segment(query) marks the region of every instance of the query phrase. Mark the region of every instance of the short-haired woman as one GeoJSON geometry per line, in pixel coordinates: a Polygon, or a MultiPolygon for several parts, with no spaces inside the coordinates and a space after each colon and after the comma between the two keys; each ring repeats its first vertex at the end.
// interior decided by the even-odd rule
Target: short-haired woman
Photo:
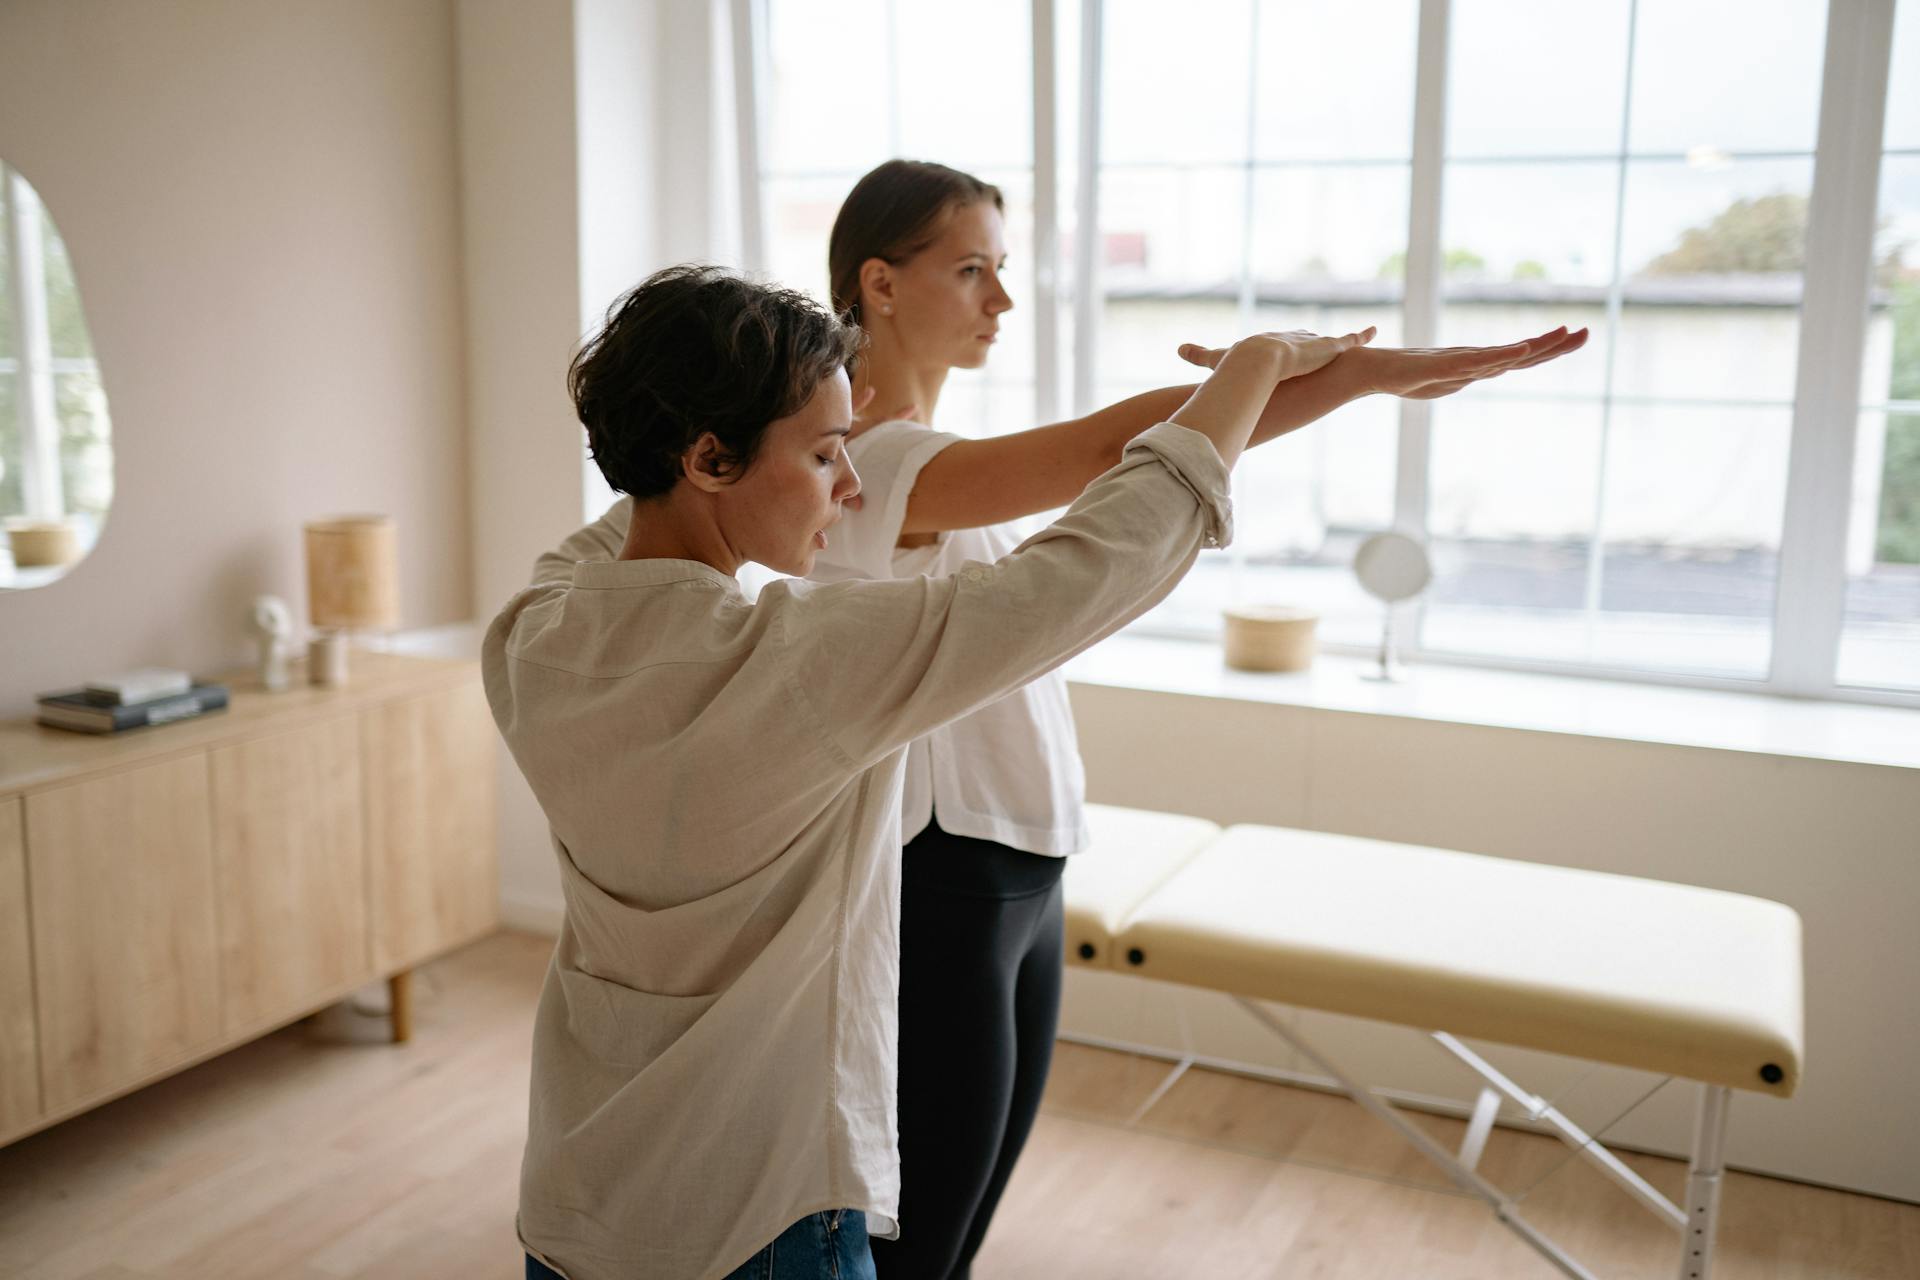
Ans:
{"type": "Polygon", "coordinates": [[[871,1276],[868,1218],[890,1235],[899,1210],[895,1103],[900,787],[908,743],[1018,689],[1138,615],[1168,592],[1202,548],[1229,538],[1228,476],[1277,382],[1323,365],[1360,339],[1257,335],[1221,353],[1212,376],[1163,423],[1146,429],[1058,521],[994,564],[975,563],[954,574],[823,585],[775,582],[747,601],[733,575],[748,559],[788,574],[807,574],[860,485],[847,453],[856,331],[800,296],[697,267],[658,273],[626,296],[576,360],[570,384],[597,463],[633,506],[618,558],[570,565],[512,598],[483,641],[484,682],[496,722],[550,823],[567,912],[535,1017],[529,1121],[518,1225],[530,1275],[585,1279],[871,1276]]]}

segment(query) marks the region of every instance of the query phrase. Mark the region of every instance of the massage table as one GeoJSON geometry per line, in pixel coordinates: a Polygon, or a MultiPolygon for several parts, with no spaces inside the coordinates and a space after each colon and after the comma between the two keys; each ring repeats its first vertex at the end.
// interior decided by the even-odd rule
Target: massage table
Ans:
{"type": "Polygon", "coordinates": [[[1681,1280],[1707,1280],[1712,1265],[1730,1090],[1789,1097],[1799,1082],[1803,1037],[1800,921],[1790,907],[1758,898],[1666,882],[1308,831],[1249,825],[1221,828],[1200,818],[1090,805],[1091,849],[1071,860],[1065,879],[1066,962],[1225,993],[1430,1159],[1459,1189],[1488,1203],[1501,1221],[1567,1275],[1592,1280],[1594,1274],[1525,1219],[1514,1201],[1477,1171],[1478,1159],[1504,1100],[1559,1137],[1678,1233],[1681,1280]],[[1696,1082],[1700,1091],[1684,1205],[1676,1205],[1550,1103],[1510,1080],[1461,1037],[1545,1051],[1696,1082]],[[1268,1001],[1418,1028],[1485,1081],[1458,1152],[1448,1150],[1398,1112],[1383,1094],[1356,1080],[1270,1011],[1268,1001]]]}

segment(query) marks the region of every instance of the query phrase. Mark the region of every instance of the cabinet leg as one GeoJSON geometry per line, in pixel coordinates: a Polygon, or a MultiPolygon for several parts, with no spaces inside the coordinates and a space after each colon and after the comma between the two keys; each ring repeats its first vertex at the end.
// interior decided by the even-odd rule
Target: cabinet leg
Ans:
{"type": "Polygon", "coordinates": [[[404,970],[390,976],[388,980],[390,1004],[391,1041],[397,1045],[410,1041],[412,1029],[412,997],[411,970],[404,970]]]}

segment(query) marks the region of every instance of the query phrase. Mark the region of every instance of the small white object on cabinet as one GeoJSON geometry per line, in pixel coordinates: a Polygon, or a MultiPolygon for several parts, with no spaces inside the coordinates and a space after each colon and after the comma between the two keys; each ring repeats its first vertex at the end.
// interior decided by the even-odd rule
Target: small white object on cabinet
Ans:
{"type": "Polygon", "coordinates": [[[291,614],[286,602],[277,596],[261,595],[254,600],[250,615],[251,624],[260,647],[258,671],[260,682],[265,689],[276,693],[288,687],[287,651],[293,630],[291,614]]]}

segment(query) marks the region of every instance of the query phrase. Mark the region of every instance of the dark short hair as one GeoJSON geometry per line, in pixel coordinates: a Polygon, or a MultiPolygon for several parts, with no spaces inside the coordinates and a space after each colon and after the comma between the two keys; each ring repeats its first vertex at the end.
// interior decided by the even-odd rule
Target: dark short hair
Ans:
{"type": "Polygon", "coordinates": [[[681,476],[682,458],[703,434],[711,432],[721,444],[716,474],[736,475],[751,465],[768,424],[802,409],[824,379],[849,364],[863,336],[801,293],[751,281],[720,267],[682,264],[656,273],[613,303],[603,328],[587,340],[569,367],[568,386],[594,460],[611,488],[642,500],[669,492],[681,476]]]}
{"type": "Polygon", "coordinates": [[[835,313],[851,323],[860,323],[860,268],[874,257],[898,266],[926,248],[938,234],[941,221],[952,208],[988,201],[1004,214],[1004,201],[1000,189],[964,172],[935,163],[894,158],[871,170],[856,183],[836,216],[829,242],[830,286],[835,313]]]}

